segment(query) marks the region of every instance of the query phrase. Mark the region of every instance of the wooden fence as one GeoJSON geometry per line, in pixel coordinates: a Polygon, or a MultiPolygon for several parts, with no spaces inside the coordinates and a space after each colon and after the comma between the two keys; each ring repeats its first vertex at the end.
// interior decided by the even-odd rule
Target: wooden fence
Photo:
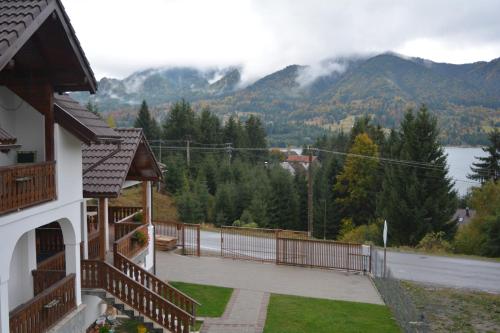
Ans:
{"type": "Polygon", "coordinates": [[[337,269],[344,269],[358,271],[370,271],[371,267],[370,252],[370,247],[357,244],[311,239],[307,236],[306,232],[275,229],[249,228],[226,226],[221,228],[221,256],[227,258],[271,262],[280,264],[337,269]]]}
{"type": "Polygon", "coordinates": [[[359,244],[345,243],[330,241],[307,239],[276,238],[277,244],[276,249],[277,253],[276,260],[276,264],[280,264],[315,267],[343,269],[370,272],[370,247],[359,244]]]}
{"type": "Polygon", "coordinates": [[[55,162],[44,162],[42,163],[10,166],[6,167],[0,167],[0,214],[24,208],[44,202],[56,199],[55,174],[55,162]]]}
{"type": "Polygon", "coordinates": [[[140,283],[126,275],[121,271],[105,262],[96,260],[82,260],[81,265],[81,278],[82,288],[94,288],[103,289],[157,323],[172,332],[179,333],[189,333],[195,318],[191,314],[176,306],[160,295],[153,291],[146,288],[140,283]]]}
{"type": "Polygon", "coordinates": [[[193,255],[200,256],[201,252],[200,239],[200,224],[191,224],[181,223],[173,221],[155,221],[154,224],[155,228],[155,232],[157,235],[161,235],[173,237],[177,238],[177,244],[182,250],[182,254],[187,255],[193,255]]]}
{"type": "Polygon", "coordinates": [[[115,223],[131,218],[136,214],[140,212],[142,212],[142,207],[136,206],[109,206],[108,209],[108,219],[109,223],[115,223]]]}
{"type": "Polygon", "coordinates": [[[13,310],[10,314],[10,320],[9,324],[11,333],[39,333],[44,332],[70,312],[76,308],[75,293],[75,275],[71,274],[44,290],[32,299],[13,310]]]}

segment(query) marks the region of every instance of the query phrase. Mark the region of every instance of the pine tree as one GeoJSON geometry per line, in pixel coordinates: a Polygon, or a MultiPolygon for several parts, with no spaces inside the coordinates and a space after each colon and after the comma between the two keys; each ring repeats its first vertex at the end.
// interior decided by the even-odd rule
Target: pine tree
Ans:
{"type": "Polygon", "coordinates": [[[169,140],[185,140],[189,138],[196,139],[197,137],[196,119],[195,114],[189,103],[182,99],[180,102],[176,102],[171,108],[165,121],[163,124],[163,138],[169,140]]]}
{"type": "Polygon", "coordinates": [[[201,113],[199,121],[199,133],[200,135],[199,142],[203,143],[212,144],[220,143],[222,138],[222,133],[220,121],[218,117],[210,112],[209,108],[205,108],[201,113]]]}
{"type": "Polygon", "coordinates": [[[158,139],[158,126],[156,120],[152,118],[147,104],[145,100],[143,100],[136,119],[134,125],[134,127],[143,129],[143,132],[147,140],[154,140],[158,139]]]}
{"type": "Polygon", "coordinates": [[[471,168],[472,174],[468,175],[468,178],[474,180],[484,183],[488,180],[492,180],[496,182],[500,177],[500,131],[496,127],[488,136],[490,143],[487,147],[481,149],[489,155],[484,157],[475,157],[480,162],[475,162],[471,168]]]}
{"type": "Polygon", "coordinates": [[[296,229],[298,225],[298,199],[296,191],[294,189],[293,180],[289,172],[283,169],[279,165],[270,170],[270,195],[268,203],[268,208],[269,224],[271,228],[296,229]]]}
{"type": "Polygon", "coordinates": [[[443,149],[438,140],[439,131],[436,118],[430,115],[425,106],[422,106],[415,116],[411,110],[406,113],[399,132],[393,134],[390,138],[392,158],[407,161],[416,161],[420,166],[396,163],[386,164],[381,193],[378,196],[378,215],[389,222],[389,238],[392,244],[409,245],[416,245],[428,232],[445,232],[447,237],[452,237],[456,229],[456,222],[452,218],[457,206],[456,193],[453,189],[453,183],[447,174],[446,156],[443,149]]]}

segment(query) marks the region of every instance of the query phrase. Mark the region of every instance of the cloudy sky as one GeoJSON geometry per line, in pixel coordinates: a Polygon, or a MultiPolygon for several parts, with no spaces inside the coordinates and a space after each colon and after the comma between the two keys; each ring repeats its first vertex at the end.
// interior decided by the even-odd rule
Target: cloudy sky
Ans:
{"type": "Polygon", "coordinates": [[[75,0],[62,0],[98,79],[104,76],[122,78],[138,70],[154,67],[172,66],[221,67],[238,65],[244,67],[244,77],[251,79],[271,72],[290,64],[305,64],[314,65],[324,58],[393,51],[410,56],[417,56],[441,62],[462,63],[500,58],[500,1],[492,0],[318,0],[75,0]]]}

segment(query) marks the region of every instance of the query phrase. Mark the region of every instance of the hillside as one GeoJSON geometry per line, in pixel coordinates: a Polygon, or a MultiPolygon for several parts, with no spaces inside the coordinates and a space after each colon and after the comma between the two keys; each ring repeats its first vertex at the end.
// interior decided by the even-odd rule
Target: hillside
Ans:
{"type": "MultiPolygon", "coordinates": [[[[259,114],[264,119],[273,144],[303,144],[327,130],[339,130],[352,121],[352,117],[367,114],[372,115],[376,122],[387,128],[397,126],[405,109],[425,103],[437,116],[443,131],[442,142],[449,144],[477,144],[483,142],[487,130],[500,124],[500,58],[491,61],[460,65],[437,63],[424,59],[403,57],[395,54],[385,53],[374,57],[329,59],[321,63],[321,69],[293,64],[247,85],[241,83],[241,70],[237,68],[202,70],[187,68],[151,69],[135,73],[122,80],[104,78],[100,81],[99,92],[93,98],[102,112],[112,112],[119,125],[130,125],[135,116],[139,104],[144,98],[153,108],[155,117],[161,120],[172,103],[183,97],[198,107],[209,107],[221,117],[233,114],[245,117],[252,113],[259,114]]],[[[82,102],[88,101],[88,95],[79,93],[73,95],[82,102]]]]}

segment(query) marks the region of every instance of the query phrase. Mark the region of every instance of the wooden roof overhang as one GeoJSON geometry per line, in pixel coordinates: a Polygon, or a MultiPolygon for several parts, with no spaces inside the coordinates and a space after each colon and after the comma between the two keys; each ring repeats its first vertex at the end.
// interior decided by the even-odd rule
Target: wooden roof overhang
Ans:
{"type": "Polygon", "coordinates": [[[80,91],[88,91],[95,94],[97,87],[97,82],[63,7],[59,0],[41,1],[7,2],[0,5],[7,11],[11,11],[10,15],[0,15],[0,44],[0,84],[8,86],[30,86],[48,82],[55,92],[80,91]]]}

